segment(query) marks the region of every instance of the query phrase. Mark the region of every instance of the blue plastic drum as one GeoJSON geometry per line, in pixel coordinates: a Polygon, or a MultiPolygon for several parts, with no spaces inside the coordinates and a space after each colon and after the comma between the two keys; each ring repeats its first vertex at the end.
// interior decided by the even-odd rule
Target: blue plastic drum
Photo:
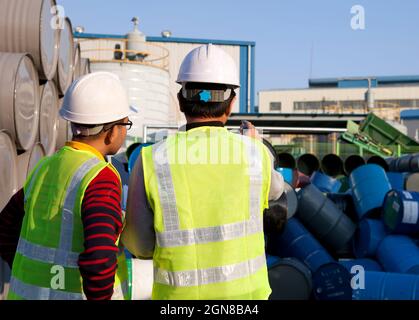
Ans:
{"type": "Polygon", "coordinates": [[[378,248],[381,242],[387,235],[384,224],[381,220],[363,219],[359,224],[353,240],[353,252],[357,258],[375,257],[378,248]]]}
{"type": "Polygon", "coordinates": [[[392,190],[386,195],[383,207],[383,219],[386,227],[394,234],[417,235],[419,234],[419,193],[397,190],[392,190]]]}
{"type": "Polygon", "coordinates": [[[376,272],[367,271],[364,276],[365,280],[363,288],[355,288],[353,291],[353,300],[419,300],[419,275],[411,275],[394,273],[376,272]]]}
{"type": "Polygon", "coordinates": [[[141,152],[141,150],[145,147],[150,146],[153,144],[145,143],[138,146],[131,154],[128,163],[128,169],[129,173],[131,173],[139,156],[141,152]]]}
{"type": "Polygon", "coordinates": [[[328,193],[338,193],[342,186],[342,183],[338,180],[333,178],[318,171],[317,171],[312,174],[312,175],[310,179],[313,185],[315,185],[320,191],[328,193]]]}
{"type": "Polygon", "coordinates": [[[392,235],[386,237],[381,243],[377,252],[377,257],[380,263],[386,271],[390,272],[401,273],[419,274],[419,248],[413,240],[405,236],[396,235],[392,235]]]}
{"type": "Polygon", "coordinates": [[[374,210],[380,210],[383,204],[384,199],[386,195],[391,189],[391,185],[383,168],[374,164],[365,165],[358,168],[353,171],[350,176],[350,183],[355,205],[359,218],[361,219],[369,214],[374,210]]]}

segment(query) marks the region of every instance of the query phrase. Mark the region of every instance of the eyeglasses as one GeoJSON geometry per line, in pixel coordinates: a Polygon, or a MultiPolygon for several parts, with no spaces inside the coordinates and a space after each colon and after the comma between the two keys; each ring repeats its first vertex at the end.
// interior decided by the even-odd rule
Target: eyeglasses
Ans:
{"type": "Polygon", "coordinates": [[[105,129],[104,131],[106,131],[110,130],[115,126],[126,126],[128,131],[129,130],[132,128],[133,122],[129,120],[127,123],[122,123],[124,122],[119,123],[115,123],[110,126],[110,127],[105,129]]]}

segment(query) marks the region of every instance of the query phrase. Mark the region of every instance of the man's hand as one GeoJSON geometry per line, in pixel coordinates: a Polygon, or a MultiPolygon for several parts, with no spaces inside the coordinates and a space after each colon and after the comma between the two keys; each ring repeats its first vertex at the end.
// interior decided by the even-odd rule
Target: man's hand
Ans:
{"type": "Polygon", "coordinates": [[[261,140],[261,138],[256,128],[251,122],[247,121],[242,121],[242,123],[240,127],[240,134],[246,136],[259,140],[261,140]]]}

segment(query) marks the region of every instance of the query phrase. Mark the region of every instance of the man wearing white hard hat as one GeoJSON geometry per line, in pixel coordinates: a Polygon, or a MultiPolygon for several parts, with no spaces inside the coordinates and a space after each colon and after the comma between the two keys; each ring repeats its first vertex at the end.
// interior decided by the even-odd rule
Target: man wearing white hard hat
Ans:
{"type": "Polygon", "coordinates": [[[16,224],[9,229],[16,233],[10,237],[15,239],[14,251],[7,258],[10,265],[13,261],[11,282],[8,298],[14,300],[63,300],[86,299],[92,300],[129,299],[127,263],[119,242],[124,220],[121,208],[121,183],[119,175],[113,166],[105,160],[107,155],[115,155],[124,142],[128,130],[132,124],[127,117],[134,111],[128,102],[127,93],[116,75],[106,72],[98,72],[81,77],[74,82],[66,93],[60,115],[72,124],[73,140],[51,157],[43,158],[29,176],[23,189],[11,201],[5,210],[14,211],[14,221],[20,217],[21,228],[16,224]]]}
{"type": "Polygon", "coordinates": [[[153,299],[167,299],[174,300],[195,299],[199,300],[230,299],[261,300],[268,299],[271,292],[268,280],[264,246],[263,215],[269,201],[278,199],[283,194],[284,184],[282,176],[273,170],[268,150],[257,138],[256,130],[250,123],[246,123],[248,136],[234,134],[224,128],[236,98],[235,90],[240,87],[238,72],[234,61],[225,51],[211,44],[197,48],[188,54],[182,64],[177,81],[182,87],[178,95],[181,111],[185,114],[187,121],[186,131],[180,132],[153,146],[144,148],[131,175],[127,211],[127,223],[121,239],[132,254],[144,258],[153,258],[154,270],[153,299]]]}

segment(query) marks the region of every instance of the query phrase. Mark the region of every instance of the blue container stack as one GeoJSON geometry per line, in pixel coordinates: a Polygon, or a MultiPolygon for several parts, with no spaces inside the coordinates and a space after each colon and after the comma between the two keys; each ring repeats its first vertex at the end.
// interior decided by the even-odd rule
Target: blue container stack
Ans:
{"type": "Polygon", "coordinates": [[[372,163],[360,166],[352,171],[349,176],[350,192],[338,193],[333,185],[334,177],[325,177],[324,172],[315,172],[311,179],[312,184],[298,191],[299,206],[296,216],[289,220],[283,234],[267,238],[267,252],[281,258],[293,258],[305,264],[311,271],[313,282],[312,298],[320,300],[419,300],[419,192],[415,191],[419,186],[414,186],[413,190],[406,190],[407,186],[406,179],[411,173],[419,170],[419,154],[389,161],[389,172],[384,171],[383,167],[372,163]],[[337,244],[342,238],[342,232],[336,237],[330,237],[338,222],[342,223],[342,219],[352,221],[356,227],[356,232],[351,234],[348,222],[343,229],[348,236],[350,245],[337,250],[337,244]],[[327,196],[327,206],[323,196],[327,196]],[[324,207],[328,208],[323,214],[324,207]]]}

